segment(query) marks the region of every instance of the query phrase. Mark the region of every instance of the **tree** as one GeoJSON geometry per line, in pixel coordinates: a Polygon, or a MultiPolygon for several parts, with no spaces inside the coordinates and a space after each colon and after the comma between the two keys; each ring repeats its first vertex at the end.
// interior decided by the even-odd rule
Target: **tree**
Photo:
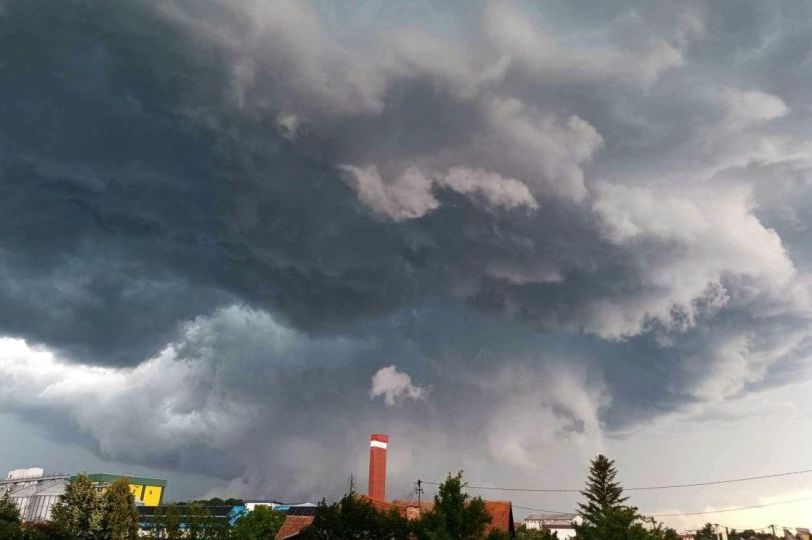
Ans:
{"type": "Polygon", "coordinates": [[[716,533],[712,524],[706,523],[704,527],[696,532],[694,535],[695,540],[718,540],[718,537],[716,533]]]}
{"type": "Polygon", "coordinates": [[[486,526],[491,522],[491,517],[487,510],[483,501],[480,497],[470,498],[462,489],[466,486],[462,481],[462,471],[453,476],[449,474],[446,480],[439,485],[437,494],[434,499],[434,508],[423,516],[416,526],[415,533],[419,539],[434,540],[464,540],[482,538],[486,526]]]}
{"type": "Polygon", "coordinates": [[[58,528],[64,531],[69,536],[78,540],[100,540],[104,537],[105,514],[102,502],[102,498],[86,474],[80,474],[69,482],[63,494],[59,498],[52,510],[52,518],[58,528]]]}
{"type": "Polygon", "coordinates": [[[592,460],[585,490],[581,492],[587,502],[579,504],[579,512],[584,522],[576,527],[577,538],[583,540],[626,540],[651,538],[651,534],[642,525],[636,507],[624,505],[628,497],[623,497],[622,487],[615,480],[617,472],[614,466],[614,461],[600,455],[592,460]]]}
{"type": "Polygon", "coordinates": [[[547,530],[529,529],[524,525],[520,525],[516,531],[516,536],[517,540],[557,540],[558,538],[557,532],[552,532],[547,530]]]}
{"type": "Polygon", "coordinates": [[[138,526],[139,516],[135,506],[135,499],[129,487],[129,478],[119,478],[108,487],[103,496],[102,503],[105,516],[104,530],[106,540],[137,540],[139,525],[138,526]]]}
{"type": "Polygon", "coordinates": [[[164,537],[168,540],[175,540],[180,539],[183,535],[181,517],[178,512],[178,508],[176,504],[171,504],[166,507],[162,516],[162,526],[164,537]]]}
{"type": "Polygon", "coordinates": [[[34,522],[23,524],[21,540],[76,540],[52,522],[34,522]]]}
{"type": "Polygon", "coordinates": [[[284,513],[276,511],[267,506],[257,506],[254,510],[245,514],[238,519],[231,535],[234,540],[264,540],[273,538],[281,527],[286,517],[284,513]]]}
{"type": "Polygon", "coordinates": [[[651,521],[654,526],[650,532],[649,530],[649,535],[652,540],[679,540],[680,536],[673,528],[664,528],[662,523],[655,523],[652,517],[651,521]]]}
{"type": "Polygon", "coordinates": [[[406,540],[409,536],[409,523],[394,510],[387,512],[378,511],[368,499],[357,496],[353,491],[343,497],[340,501],[329,505],[323,500],[319,503],[314,520],[312,525],[302,530],[301,538],[308,540],[322,539],[326,540],[345,539],[406,540]]]}
{"type": "Polygon", "coordinates": [[[0,499],[0,538],[15,540],[22,537],[22,527],[20,513],[18,508],[10,499],[7,492],[0,499]]]}
{"type": "Polygon", "coordinates": [[[211,515],[203,509],[200,503],[194,502],[190,502],[183,507],[185,516],[186,532],[185,538],[192,540],[201,540],[205,538],[205,534],[208,523],[208,517],[211,515]]]}

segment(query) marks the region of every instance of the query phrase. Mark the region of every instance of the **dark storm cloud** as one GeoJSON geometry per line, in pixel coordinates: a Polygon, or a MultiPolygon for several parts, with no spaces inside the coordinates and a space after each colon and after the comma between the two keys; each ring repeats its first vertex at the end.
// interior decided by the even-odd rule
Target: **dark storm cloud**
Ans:
{"type": "Polygon", "coordinates": [[[259,495],[268,481],[302,496],[318,496],[316,481],[342,485],[358,440],[381,424],[409,439],[394,473],[405,487],[409,468],[429,462],[435,477],[462,459],[476,479],[518,479],[558,456],[573,464],[601,445],[601,436],[679,409],[779,383],[801,370],[808,343],[808,238],[809,103],[797,89],[806,78],[802,8],[787,2],[774,11],[754,2],[734,5],[635,3],[626,6],[490,2],[471,8],[435,6],[424,16],[367,5],[245,1],[235,2],[6,2],[0,21],[0,331],[58,351],[56,360],[12,341],[0,375],[42,390],[34,399],[13,384],[0,395],[32,418],[57,409],[107,457],[235,478],[235,489],[259,495]],[[405,372],[412,379],[397,401],[369,391],[373,375],[403,386],[405,372]],[[140,415],[156,415],[139,445],[122,445],[122,426],[133,427],[140,415]],[[302,474],[302,459],[324,470],[302,474]],[[111,366],[100,372],[77,363],[111,366]]]}

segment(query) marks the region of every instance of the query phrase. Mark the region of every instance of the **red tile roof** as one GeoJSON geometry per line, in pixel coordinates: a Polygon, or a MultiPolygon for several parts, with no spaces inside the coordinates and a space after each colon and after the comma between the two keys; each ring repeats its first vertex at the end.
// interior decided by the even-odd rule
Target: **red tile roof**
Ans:
{"type": "Polygon", "coordinates": [[[377,510],[382,512],[386,512],[390,511],[393,507],[393,503],[376,499],[371,498],[365,495],[358,495],[358,499],[364,500],[377,510]]]}
{"type": "Polygon", "coordinates": [[[275,536],[275,540],[283,540],[296,537],[302,529],[312,524],[314,520],[314,516],[288,515],[284,521],[282,526],[275,536]]]}
{"type": "Polygon", "coordinates": [[[484,501],[487,510],[491,516],[492,520],[490,524],[486,527],[485,533],[487,534],[494,530],[496,530],[513,533],[515,529],[512,511],[512,505],[511,501],[490,501],[484,501]]]}
{"type": "MultiPolygon", "coordinates": [[[[513,533],[515,528],[512,511],[512,505],[511,501],[492,501],[484,500],[485,506],[491,517],[491,522],[486,526],[485,535],[495,530],[513,533]]],[[[419,509],[416,501],[406,500],[394,500],[391,504],[404,516],[408,519],[419,519],[420,515],[425,512],[429,512],[433,509],[434,505],[433,501],[425,501],[421,502],[419,509]]]]}

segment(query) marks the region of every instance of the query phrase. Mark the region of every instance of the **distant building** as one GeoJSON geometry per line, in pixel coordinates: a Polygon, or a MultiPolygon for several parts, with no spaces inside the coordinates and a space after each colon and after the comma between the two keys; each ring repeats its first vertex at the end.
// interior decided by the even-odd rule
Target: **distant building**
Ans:
{"type": "Polygon", "coordinates": [[[572,513],[534,513],[528,515],[524,521],[525,527],[529,530],[537,530],[548,531],[557,533],[559,539],[563,540],[575,537],[575,524],[581,520],[579,515],[572,513]]]}
{"type": "MultiPolygon", "coordinates": [[[[515,534],[515,526],[512,509],[512,505],[511,501],[503,501],[483,500],[485,508],[492,520],[485,527],[484,534],[487,535],[493,531],[508,533],[512,538],[515,534]]],[[[418,505],[417,501],[409,500],[395,500],[390,503],[383,503],[394,508],[409,521],[418,520],[425,513],[432,511],[434,507],[434,501],[426,501],[422,502],[418,505]]],[[[389,510],[384,506],[380,506],[373,501],[373,505],[380,510],[389,510]]]]}
{"type": "MultiPolygon", "coordinates": [[[[197,506],[195,515],[193,519],[199,519],[204,514],[208,520],[213,520],[228,527],[233,527],[238,519],[248,512],[244,505],[218,505],[216,506],[197,506]]],[[[138,506],[139,522],[139,529],[143,536],[160,529],[162,525],[162,516],[166,510],[166,506],[138,506]]],[[[185,512],[189,506],[184,504],[178,504],[174,506],[181,530],[187,529],[193,518],[185,512]]]]}
{"type": "MultiPolygon", "coordinates": [[[[0,480],[0,496],[7,494],[12,502],[18,507],[24,522],[50,521],[52,507],[64,492],[67,485],[75,476],[67,473],[47,473],[44,469],[36,467],[9,471],[4,479],[0,480]]],[[[166,480],[129,476],[130,489],[139,505],[149,504],[160,505],[167,484],[166,480]]],[[[122,476],[106,474],[88,474],[89,479],[100,489],[104,489],[122,476]]]]}
{"type": "Polygon", "coordinates": [[[281,512],[287,512],[289,508],[310,507],[316,508],[316,504],[309,502],[291,504],[273,500],[248,500],[243,502],[248,511],[252,511],[259,506],[266,506],[281,512]]]}
{"type": "MultiPolygon", "coordinates": [[[[433,510],[434,502],[423,502],[418,505],[417,501],[407,500],[395,500],[387,503],[385,495],[387,452],[390,439],[388,435],[382,434],[371,434],[370,442],[368,488],[368,499],[376,509],[384,511],[394,508],[408,520],[418,520],[423,513],[433,510]]],[[[507,532],[511,537],[515,535],[515,527],[511,501],[495,501],[485,500],[484,504],[492,520],[486,527],[485,534],[495,531],[507,532]]]]}
{"type": "Polygon", "coordinates": [[[278,509],[278,511],[283,511],[287,514],[282,526],[275,536],[275,540],[287,540],[299,537],[301,531],[312,524],[315,518],[317,506],[306,504],[308,505],[296,505],[290,506],[285,510],[278,509]]]}

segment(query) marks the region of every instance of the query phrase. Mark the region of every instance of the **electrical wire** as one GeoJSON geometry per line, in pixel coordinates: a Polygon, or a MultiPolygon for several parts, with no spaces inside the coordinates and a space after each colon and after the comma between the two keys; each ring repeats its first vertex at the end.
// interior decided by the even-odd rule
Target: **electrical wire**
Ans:
{"type": "MultiPolygon", "coordinates": [[[[643,514],[648,517],[672,517],[691,516],[733,512],[738,511],[762,508],[796,503],[801,502],[812,501],[812,497],[779,502],[724,509],[719,510],[690,512],[676,513],[654,514],[643,514]]],[[[525,510],[559,514],[570,514],[573,512],[567,512],[515,505],[513,507],[525,510]]]]}
{"type": "MultiPolygon", "coordinates": [[[[626,491],[658,490],[710,486],[735,483],[767,479],[806,474],[812,473],[812,469],[801,470],[770,474],[736,478],[702,482],[629,487],[622,490],[626,491]]],[[[575,489],[571,488],[565,489],[539,488],[500,487],[492,486],[482,486],[465,484],[466,489],[505,491],[524,492],[563,493],[580,493],[583,489],[575,489]]],[[[439,485],[439,482],[421,481],[425,484],[434,485],[439,485]]]]}
{"type": "Polygon", "coordinates": [[[754,509],[768,507],[790,504],[801,502],[812,501],[812,497],[805,498],[787,501],[783,501],[772,503],[768,503],[759,505],[755,505],[726,509],[710,511],[683,513],[657,514],[651,514],[651,517],[671,517],[688,516],[712,514],[723,513],[754,509]]]}

